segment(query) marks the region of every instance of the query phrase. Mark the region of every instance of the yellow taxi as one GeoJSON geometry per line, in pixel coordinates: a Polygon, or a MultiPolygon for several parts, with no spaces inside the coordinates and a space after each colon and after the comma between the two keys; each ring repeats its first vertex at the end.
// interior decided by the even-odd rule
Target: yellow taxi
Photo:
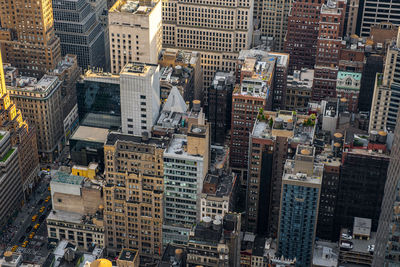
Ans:
{"type": "Polygon", "coordinates": [[[48,196],[45,200],[45,202],[48,202],[50,200],[51,196],[48,196]]]}
{"type": "Polygon", "coordinates": [[[49,191],[51,191],[51,187],[49,185],[48,190],[49,191]]]}
{"type": "Polygon", "coordinates": [[[22,245],[20,246],[24,248],[28,245],[29,241],[24,241],[22,245]]]}
{"type": "Polygon", "coordinates": [[[29,239],[32,239],[34,237],[35,233],[33,232],[31,232],[29,236],[29,239]]]}
{"type": "Polygon", "coordinates": [[[13,252],[15,252],[17,250],[18,246],[19,245],[14,245],[11,250],[13,252]]]}
{"type": "Polygon", "coordinates": [[[35,228],[35,230],[39,228],[40,224],[36,224],[33,228],[34,230],[35,228]]]}
{"type": "Polygon", "coordinates": [[[42,206],[39,211],[41,213],[45,210],[45,206],[42,206]]]}
{"type": "Polygon", "coordinates": [[[32,218],[32,222],[36,221],[36,220],[38,216],[39,215],[34,215],[32,218]]]}

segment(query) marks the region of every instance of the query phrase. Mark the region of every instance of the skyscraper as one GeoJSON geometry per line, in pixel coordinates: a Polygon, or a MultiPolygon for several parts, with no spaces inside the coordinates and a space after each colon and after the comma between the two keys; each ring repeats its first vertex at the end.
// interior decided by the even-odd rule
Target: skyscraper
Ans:
{"type": "Polygon", "coordinates": [[[31,192],[33,187],[38,179],[37,173],[39,170],[39,166],[38,153],[36,139],[36,133],[34,127],[28,127],[28,124],[23,120],[21,112],[11,100],[6,88],[2,62],[0,53],[0,108],[2,115],[0,119],[0,130],[10,132],[11,146],[18,146],[18,154],[19,166],[21,174],[21,182],[24,193],[27,194],[31,192]]]}
{"type": "Polygon", "coordinates": [[[198,0],[194,1],[176,0],[162,0],[163,7],[162,11],[163,25],[163,47],[177,48],[187,50],[197,51],[201,53],[201,62],[204,72],[204,88],[210,86],[216,71],[234,71],[237,56],[240,51],[249,48],[251,44],[253,25],[253,1],[240,0],[238,1],[218,1],[214,0],[210,1],[198,0]]]}
{"type": "Polygon", "coordinates": [[[118,0],[110,10],[108,15],[109,23],[110,54],[111,60],[111,72],[118,74],[126,64],[133,61],[146,63],[157,64],[162,44],[161,7],[161,1],[134,1],[118,0]]]}
{"type": "Polygon", "coordinates": [[[397,25],[400,25],[400,18],[398,15],[400,11],[400,2],[397,0],[364,0],[363,14],[362,18],[361,27],[361,37],[368,37],[370,34],[371,27],[382,22],[390,22],[397,25]]]}
{"type": "Polygon", "coordinates": [[[317,101],[329,97],[336,97],[336,81],[337,77],[340,52],[342,45],[342,38],[344,25],[346,4],[346,0],[328,0],[321,8],[319,27],[317,46],[317,51],[313,85],[312,98],[317,101]]]}
{"type": "Polygon", "coordinates": [[[51,0],[33,1],[28,2],[19,0],[13,1],[0,1],[0,7],[1,11],[0,16],[1,25],[0,36],[1,51],[5,62],[11,63],[13,66],[17,67],[22,75],[34,76],[39,78],[49,70],[54,69],[61,58],[60,49],[60,42],[54,31],[53,17],[51,0]]]}
{"type": "Polygon", "coordinates": [[[287,258],[292,259],[296,258],[296,266],[310,266],[312,262],[312,258],[313,252],[317,221],[323,170],[323,164],[319,163],[314,163],[315,149],[310,146],[306,146],[298,145],[294,160],[287,160],[285,164],[285,171],[282,180],[282,187],[278,239],[278,255],[287,258]]]}
{"type": "Polygon", "coordinates": [[[318,34],[318,29],[322,0],[314,1],[316,0],[296,0],[293,4],[288,19],[287,34],[286,34],[284,46],[284,51],[290,55],[289,72],[291,73],[295,70],[301,70],[301,68],[314,68],[316,55],[316,50],[318,34]]]}
{"type": "Polygon", "coordinates": [[[105,56],[105,44],[104,31],[94,11],[88,1],[84,0],[59,0],[53,1],[54,25],[56,35],[60,38],[61,48],[61,52],[64,57],[67,54],[76,54],[78,59],[78,64],[82,69],[86,69],[89,67],[96,67],[105,68],[106,59],[105,56]]]}
{"type": "Polygon", "coordinates": [[[122,133],[140,135],[144,132],[150,133],[150,132],[158,117],[160,106],[160,79],[159,66],[152,64],[145,64],[133,62],[126,65],[121,72],[120,74],[121,110],[122,133]]]}
{"type": "Polygon", "coordinates": [[[373,265],[375,267],[383,267],[398,266],[400,263],[400,237],[399,239],[400,231],[399,219],[400,209],[400,132],[400,119],[398,119],[395,131],[394,141],[392,147],[386,182],[379,221],[375,246],[373,265]]]}
{"type": "Polygon", "coordinates": [[[261,34],[270,37],[274,37],[274,45],[276,51],[283,51],[285,37],[287,32],[288,20],[289,13],[292,5],[293,0],[255,0],[261,8],[261,12],[258,12],[258,18],[257,18],[260,23],[261,34]]]}

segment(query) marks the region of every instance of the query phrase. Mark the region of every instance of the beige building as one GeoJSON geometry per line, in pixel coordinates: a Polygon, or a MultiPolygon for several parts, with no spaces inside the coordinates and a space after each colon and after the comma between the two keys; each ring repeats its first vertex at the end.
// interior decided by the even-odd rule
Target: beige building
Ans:
{"type": "Polygon", "coordinates": [[[204,82],[205,87],[210,85],[217,70],[222,71],[234,71],[237,57],[239,52],[244,49],[249,49],[251,43],[253,27],[253,0],[225,1],[221,1],[213,0],[209,1],[201,0],[192,1],[184,0],[162,0],[163,38],[163,46],[191,51],[197,51],[201,53],[201,64],[203,68],[204,82]]]}
{"type": "Polygon", "coordinates": [[[306,112],[308,109],[308,103],[311,98],[313,81],[314,74],[314,70],[310,69],[303,69],[301,70],[295,70],[293,75],[289,75],[287,79],[286,98],[286,104],[285,106],[287,110],[291,110],[295,111],[306,112]]]}
{"type": "Polygon", "coordinates": [[[109,11],[108,19],[109,27],[110,50],[111,72],[117,75],[128,62],[139,62],[157,64],[162,45],[161,2],[145,1],[118,0],[109,11]]]}
{"type": "Polygon", "coordinates": [[[139,267],[139,257],[138,252],[137,250],[124,248],[125,249],[122,249],[117,260],[117,266],[120,267],[139,267]]]}
{"type": "Polygon", "coordinates": [[[356,33],[357,22],[358,18],[359,4],[360,0],[349,0],[347,5],[347,9],[346,11],[347,15],[346,18],[347,22],[346,29],[346,35],[350,36],[356,33]]]}
{"type": "Polygon", "coordinates": [[[275,51],[283,51],[284,46],[284,42],[287,31],[288,19],[289,14],[292,4],[293,0],[255,0],[255,2],[258,2],[258,7],[262,10],[258,12],[258,20],[260,23],[261,34],[268,37],[273,37],[274,41],[274,45],[275,51]]]}
{"type": "Polygon", "coordinates": [[[117,133],[109,133],[104,148],[106,184],[103,189],[104,195],[106,232],[107,240],[106,245],[110,253],[118,253],[122,248],[137,249],[142,263],[152,262],[161,256],[162,244],[163,195],[163,152],[165,148],[165,140],[161,139],[134,136],[117,133]]]}
{"type": "Polygon", "coordinates": [[[63,172],[57,172],[52,178],[51,185],[52,205],[53,209],[47,217],[47,228],[49,239],[66,240],[86,250],[94,244],[103,248],[105,247],[103,215],[103,206],[102,187],[100,183],[92,181],[84,177],[71,175],[63,172]]]}
{"type": "Polygon", "coordinates": [[[60,142],[63,137],[64,131],[61,101],[61,81],[55,76],[45,75],[38,82],[36,78],[26,77],[20,77],[16,79],[13,85],[7,88],[12,100],[22,112],[23,116],[31,127],[36,127],[38,151],[44,161],[51,162],[56,158],[60,150],[60,142]]]}

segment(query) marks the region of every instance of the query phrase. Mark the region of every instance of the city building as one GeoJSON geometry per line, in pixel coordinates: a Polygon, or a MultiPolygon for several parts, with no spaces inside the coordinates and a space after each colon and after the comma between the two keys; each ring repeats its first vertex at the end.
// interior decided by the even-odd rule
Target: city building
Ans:
{"type": "Polygon", "coordinates": [[[400,262],[399,252],[400,244],[399,235],[400,223],[398,218],[400,209],[400,193],[399,195],[400,182],[400,119],[397,122],[391,154],[390,161],[388,169],[386,182],[384,191],[385,193],[383,197],[379,222],[374,250],[374,257],[372,266],[377,267],[383,266],[385,267],[398,265],[400,262]]]}
{"type": "Polygon", "coordinates": [[[346,71],[351,72],[362,73],[364,69],[364,65],[366,64],[366,58],[365,54],[368,54],[370,49],[370,42],[365,41],[357,36],[355,35],[349,37],[347,36],[342,44],[339,57],[339,61],[338,65],[339,71],[346,71]],[[344,46],[344,42],[346,43],[344,46]]]}
{"type": "Polygon", "coordinates": [[[342,161],[340,172],[339,184],[335,212],[335,231],[337,236],[339,235],[341,228],[346,227],[348,228],[352,226],[354,217],[368,218],[372,220],[372,231],[377,231],[378,223],[384,191],[390,157],[386,152],[386,137],[385,133],[381,133],[371,132],[370,137],[359,134],[355,134],[350,131],[346,131],[344,138],[342,161]]]}
{"type": "Polygon", "coordinates": [[[247,182],[246,186],[247,190],[246,195],[246,227],[247,231],[276,237],[278,228],[279,212],[282,182],[282,178],[286,159],[292,157],[295,153],[298,144],[312,144],[314,136],[316,120],[315,117],[304,115],[297,115],[290,111],[282,111],[276,112],[270,112],[268,111],[260,112],[254,125],[252,132],[250,133],[248,150],[249,156],[249,162],[247,182]]]}
{"type": "Polygon", "coordinates": [[[262,9],[258,14],[257,20],[260,22],[260,26],[261,34],[268,37],[273,37],[275,45],[274,46],[276,51],[283,51],[284,47],[284,41],[286,36],[288,24],[288,19],[289,13],[291,9],[293,0],[285,0],[281,1],[277,0],[255,0],[255,6],[257,5],[262,9]]]}
{"type": "Polygon", "coordinates": [[[71,169],[71,174],[76,176],[80,176],[91,179],[92,180],[96,179],[97,173],[98,175],[98,170],[99,164],[97,163],[92,162],[87,166],[77,165],[73,165],[71,169]]]}
{"type": "Polygon", "coordinates": [[[120,267],[139,267],[140,260],[139,259],[139,255],[137,250],[131,249],[123,248],[120,253],[117,260],[117,266],[120,267]]]}
{"type": "Polygon", "coordinates": [[[339,246],[339,263],[354,264],[357,266],[359,265],[370,266],[372,265],[376,236],[376,232],[371,232],[371,219],[366,218],[354,217],[354,221],[352,231],[351,240],[344,238],[349,236],[349,232],[347,228],[343,228],[340,233],[339,246]]]}
{"type": "Polygon", "coordinates": [[[0,118],[0,130],[10,132],[11,146],[18,146],[18,155],[19,167],[21,174],[21,182],[25,198],[32,190],[32,189],[38,180],[39,162],[37,148],[35,127],[29,127],[25,120],[22,117],[21,110],[17,109],[15,104],[10,99],[10,95],[7,90],[5,83],[5,78],[1,58],[1,52],[0,55],[0,110],[2,114],[0,118]]]}
{"type": "Polygon", "coordinates": [[[166,71],[167,77],[161,76],[160,84],[161,90],[161,100],[167,99],[170,88],[169,84],[178,87],[181,94],[185,100],[191,102],[196,99],[203,99],[203,73],[201,67],[201,58],[199,53],[167,48],[162,50],[158,62],[159,63],[161,70],[163,66],[167,70],[173,69],[171,75],[169,75],[170,71],[166,71]]]}
{"type": "Polygon", "coordinates": [[[71,161],[75,164],[87,166],[92,162],[95,162],[99,164],[99,169],[103,171],[104,165],[104,143],[106,142],[109,131],[108,129],[91,127],[85,126],[79,126],[75,132],[69,140],[70,148],[70,153],[71,161]]]}
{"type": "Polygon", "coordinates": [[[269,52],[269,55],[276,57],[276,64],[272,94],[272,110],[276,111],[281,109],[285,109],[285,105],[287,86],[287,80],[289,64],[289,58],[290,58],[289,54],[283,53],[269,52]]]}
{"type": "Polygon", "coordinates": [[[98,72],[89,70],[82,75],[78,81],[76,86],[78,106],[79,124],[85,126],[102,128],[114,130],[118,130],[121,126],[120,75],[114,75],[100,71],[98,72]]]}
{"type": "Polygon", "coordinates": [[[394,131],[398,115],[400,98],[400,65],[397,63],[400,62],[400,29],[398,35],[398,40],[387,51],[383,73],[377,73],[376,76],[374,91],[371,108],[371,116],[369,128],[369,131],[376,130],[394,131]]]}
{"type": "Polygon", "coordinates": [[[351,0],[347,2],[346,15],[344,34],[348,36],[354,35],[355,34],[359,34],[361,18],[364,0],[351,0]]]}
{"type": "Polygon", "coordinates": [[[66,240],[85,250],[88,250],[95,245],[105,249],[105,238],[103,216],[103,209],[102,184],[96,181],[92,181],[84,177],[72,175],[62,172],[58,172],[53,175],[50,183],[52,199],[52,209],[47,218],[47,229],[49,240],[66,240]]]}
{"type": "Polygon", "coordinates": [[[361,29],[360,33],[362,37],[367,37],[370,35],[371,27],[382,22],[389,22],[400,26],[400,19],[397,15],[400,11],[400,3],[396,0],[364,0],[364,5],[363,9],[361,25],[361,29]]]}
{"type": "Polygon", "coordinates": [[[287,79],[285,108],[288,110],[293,110],[299,112],[306,112],[308,109],[308,103],[311,99],[314,74],[314,69],[302,69],[300,70],[294,70],[292,75],[288,75],[287,79]]]}
{"type": "Polygon", "coordinates": [[[210,162],[210,147],[209,126],[205,121],[204,114],[200,108],[200,104],[196,104],[193,108],[188,117],[188,130],[186,135],[180,134],[173,135],[167,148],[164,153],[164,183],[165,187],[164,198],[164,206],[163,243],[165,245],[172,242],[176,244],[187,244],[192,225],[200,220],[201,195],[203,191],[203,183],[209,168],[210,162]],[[185,199],[183,203],[181,199],[185,199]]]}
{"type": "Polygon", "coordinates": [[[60,40],[55,34],[52,7],[52,0],[27,2],[20,0],[15,1],[4,1],[0,3],[0,9],[2,10],[0,14],[1,27],[0,34],[0,40],[1,52],[4,58],[4,62],[9,63],[19,69],[20,75],[32,76],[39,78],[49,70],[54,69],[61,58],[60,40]],[[36,12],[32,13],[33,9],[36,12]],[[37,27],[32,26],[37,24],[37,27]]]}
{"type": "Polygon", "coordinates": [[[313,257],[312,266],[315,267],[331,267],[338,266],[338,262],[339,262],[338,258],[339,252],[336,243],[332,243],[323,241],[316,241],[315,243],[313,257]]]}
{"type": "Polygon", "coordinates": [[[67,141],[71,135],[77,127],[79,122],[76,89],[76,84],[80,74],[80,68],[78,67],[76,55],[67,54],[57,65],[55,69],[48,72],[49,75],[53,76],[57,76],[62,83],[61,86],[61,107],[63,115],[62,114],[64,129],[64,137],[67,141]]]}
{"type": "Polygon", "coordinates": [[[310,146],[299,145],[296,152],[295,159],[286,161],[284,174],[282,180],[282,186],[279,225],[278,238],[278,254],[290,259],[296,258],[296,266],[310,266],[312,262],[316,232],[317,221],[323,171],[323,164],[314,162],[315,153],[315,149],[310,146]]]}
{"type": "Polygon", "coordinates": [[[23,112],[23,116],[31,126],[36,128],[36,132],[38,151],[43,161],[48,162],[53,162],[61,151],[61,141],[64,136],[63,114],[61,98],[61,83],[57,76],[52,76],[45,74],[38,82],[36,78],[28,77],[18,77],[15,81],[13,85],[7,88],[11,99],[16,105],[23,112]]]}
{"type": "Polygon", "coordinates": [[[53,9],[55,34],[59,37],[61,46],[61,52],[62,56],[69,54],[73,54],[77,56],[78,64],[84,70],[94,67],[99,68],[106,68],[105,45],[105,33],[103,28],[95,11],[89,1],[81,0],[62,0],[58,1],[52,1],[53,9]]]}
{"type": "Polygon", "coordinates": [[[160,107],[160,70],[158,65],[140,63],[134,62],[136,63],[130,63],[124,66],[120,74],[120,89],[121,111],[121,116],[122,132],[127,134],[142,135],[142,133],[150,133],[153,125],[156,123],[159,113],[160,107]]]}
{"type": "Polygon", "coordinates": [[[288,18],[287,33],[285,37],[284,47],[284,51],[289,54],[290,59],[289,68],[289,72],[292,74],[294,70],[301,70],[302,68],[306,68],[310,69],[314,68],[317,50],[316,49],[317,46],[318,30],[320,19],[320,11],[323,1],[319,0],[318,1],[312,0],[297,0],[293,2],[288,18]]]}
{"type": "Polygon", "coordinates": [[[347,111],[356,113],[358,109],[358,99],[360,91],[361,82],[361,78],[362,74],[360,73],[349,72],[339,71],[337,76],[336,93],[337,98],[345,98],[347,103],[347,111]]]}
{"type": "Polygon", "coordinates": [[[320,15],[319,31],[318,33],[316,63],[314,69],[314,75],[312,99],[316,101],[319,101],[327,97],[336,97],[336,83],[340,53],[342,46],[342,40],[345,17],[346,4],[346,0],[329,0],[322,5],[320,15]]]}
{"type": "Polygon", "coordinates": [[[204,106],[206,116],[211,128],[211,142],[214,144],[218,144],[223,145],[226,141],[226,135],[227,131],[231,129],[232,98],[232,94],[234,89],[235,83],[235,79],[234,72],[217,72],[215,76],[211,86],[207,89],[204,106]]]}
{"type": "Polygon", "coordinates": [[[111,72],[115,74],[119,74],[127,63],[136,62],[141,62],[151,64],[157,64],[160,51],[161,51],[162,41],[161,1],[142,1],[118,0],[110,9],[108,14],[110,49],[111,72]]]}
{"type": "Polygon", "coordinates": [[[164,215],[163,199],[164,193],[164,187],[163,170],[164,166],[163,153],[167,145],[167,140],[156,138],[150,138],[145,135],[141,136],[128,135],[115,132],[110,132],[104,145],[105,177],[107,182],[103,188],[106,241],[106,246],[110,254],[118,254],[122,248],[134,249],[138,251],[141,264],[150,263],[161,257],[162,243],[162,226],[164,215]]]}
{"type": "Polygon", "coordinates": [[[21,206],[24,199],[21,180],[21,173],[19,168],[18,153],[18,149],[16,146],[12,146],[10,135],[10,133],[5,131],[0,131],[0,172],[2,178],[0,182],[0,210],[1,214],[0,218],[0,222],[2,225],[6,225],[7,221],[11,216],[17,208],[21,206]]]}
{"type": "Polygon", "coordinates": [[[204,217],[201,222],[197,224],[191,229],[189,239],[187,246],[187,266],[195,266],[204,265],[212,267],[237,267],[241,266],[239,261],[240,257],[240,240],[241,228],[240,214],[234,213],[229,213],[219,219],[212,220],[208,217],[204,217]]]}
{"type": "Polygon", "coordinates": [[[237,66],[241,68],[237,70],[237,82],[239,85],[235,87],[232,96],[232,109],[230,151],[230,165],[233,171],[239,174],[241,180],[241,184],[245,187],[246,183],[248,161],[249,135],[260,109],[270,110],[272,106],[272,94],[276,61],[276,57],[272,56],[265,52],[261,56],[254,55],[245,56],[239,65],[237,66]]]}
{"type": "Polygon", "coordinates": [[[163,47],[180,49],[199,52],[201,59],[201,65],[203,69],[204,85],[204,89],[209,87],[217,71],[229,72],[235,70],[236,59],[240,51],[249,48],[251,44],[253,28],[253,4],[249,1],[239,1],[234,3],[217,1],[206,1],[192,2],[188,3],[180,0],[172,0],[170,1],[162,1],[162,7],[163,47]]]}
{"type": "Polygon", "coordinates": [[[157,266],[158,267],[168,267],[172,266],[181,267],[186,267],[186,263],[187,253],[186,248],[182,246],[177,246],[173,244],[168,244],[166,248],[165,248],[161,259],[157,266]]]}

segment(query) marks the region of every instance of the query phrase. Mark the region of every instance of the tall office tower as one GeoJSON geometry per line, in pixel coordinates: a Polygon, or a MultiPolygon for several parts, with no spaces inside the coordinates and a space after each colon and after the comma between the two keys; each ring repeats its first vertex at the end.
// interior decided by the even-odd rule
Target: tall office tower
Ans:
{"type": "Polygon", "coordinates": [[[206,117],[210,124],[211,130],[211,142],[214,144],[218,144],[223,145],[226,140],[226,133],[231,127],[232,96],[232,94],[235,84],[235,77],[233,72],[217,72],[214,78],[212,85],[208,89],[206,98],[207,102],[204,106],[206,117]]]}
{"type": "Polygon", "coordinates": [[[206,122],[199,103],[196,103],[191,111],[188,115],[188,130],[187,135],[173,135],[169,145],[164,153],[164,182],[165,186],[164,205],[163,244],[167,245],[168,243],[185,244],[188,242],[189,235],[192,225],[200,220],[200,202],[203,186],[203,182],[208,170],[210,158],[210,149],[209,126],[206,122]]]}
{"type": "Polygon", "coordinates": [[[314,68],[316,56],[316,51],[318,35],[318,29],[321,5],[323,1],[319,0],[318,1],[312,0],[294,0],[288,19],[287,33],[285,38],[284,47],[284,51],[290,55],[289,71],[291,74],[295,70],[300,70],[303,68],[314,68]]]}
{"type": "Polygon", "coordinates": [[[230,165],[233,171],[240,175],[242,185],[246,187],[246,183],[248,160],[249,136],[257,116],[260,109],[271,109],[272,105],[272,92],[276,62],[276,58],[266,53],[260,57],[251,55],[245,56],[243,62],[240,63],[238,71],[239,81],[240,85],[235,88],[232,97],[232,109],[230,155],[230,165]]]}
{"type": "Polygon", "coordinates": [[[293,0],[254,0],[259,6],[262,5],[262,11],[258,12],[260,24],[261,34],[268,37],[272,37],[274,39],[275,49],[277,51],[283,51],[285,38],[287,32],[288,22],[288,18],[290,10],[291,9],[293,0]]]}
{"type": "Polygon", "coordinates": [[[73,54],[77,55],[78,61],[78,65],[83,69],[94,67],[105,68],[105,47],[104,30],[90,4],[85,0],[53,0],[54,26],[56,35],[60,38],[61,48],[61,52],[64,57],[67,54],[73,54]]]}
{"type": "Polygon", "coordinates": [[[361,73],[349,72],[339,71],[337,76],[336,93],[337,97],[342,99],[346,99],[348,111],[356,113],[358,109],[358,99],[360,91],[361,82],[361,78],[362,74],[361,73]]]}
{"type": "Polygon", "coordinates": [[[110,10],[108,15],[109,23],[110,54],[111,64],[111,72],[118,74],[128,62],[139,62],[157,64],[162,45],[161,5],[161,1],[134,1],[118,0],[110,10]]]}
{"type": "Polygon", "coordinates": [[[384,73],[377,73],[375,83],[374,91],[371,108],[369,131],[374,130],[383,130],[394,131],[398,115],[400,98],[400,29],[399,31],[397,44],[391,46],[388,50],[386,56],[384,68],[384,73]]]}
{"type": "Polygon", "coordinates": [[[52,8],[51,0],[35,1],[27,3],[21,0],[14,1],[2,1],[0,4],[1,11],[0,16],[1,25],[0,36],[1,51],[4,58],[4,62],[7,62],[18,68],[22,75],[34,76],[38,78],[45,74],[47,70],[53,69],[60,60],[60,42],[54,31],[52,8]]]}
{"type": "Polygon", "coordinates": [[[61,100],[62,118],[64,126],[64,137],[66,141],[76,128],[79,122],[76,89],[76,84],[78,80],[80,73],[80,69],[77,63],[77,56],[68,54],[58,63],[56,68],[47,73],[52,76],[57,76],[62,83],[61,86],[61,100]]]}
{"type": "Polygon", "coordinates": [[[153,125],[154,125],[158,117],[160,106],[160,79],[159,66],[152,64],[146,64],[134,62],[126,65],[122,70],[120,74],[121,116],[122,132],[128,134],[141,135],[145,132],[150,133],[153,125]]]}
{"type": "Polygon", "coordinates": [[[103,71],[97,72],[93,70],[88,70],[85,74],[81,76],[76,85],[77,89],[78,111],[80,125],[92,127],[105,128],[105,129],[118,130],[121,126],[121,112],[120,89],[120,76],[102,72],[103,71]]]}
{"type": "Polygon", "coordinates": [[[286,94],[287,88],[287,79],[289,64],[289,54],[284,53],[280,53],[270,52],[269,55],[276,57],[276,65],[274,79],[272,95],[272,110],[276,110],[285,109],[286,94]]]}
{"type": "Polygon", "coordinates": [[[122,248],[137,249],[142,263],[147,263],[160,256],[162,248],[163,191],[163,152],[165,148],[165,141],[160,139],[128,135],[111,132],[108,136],[104,146],[104,152],[106,184],[103,188],[104,192],[104,211],[106,239],[106,246],[109,252],[118,253],[122,248]]]}
{"type": "Polygon", "coordinates": [[[342,45],[342,38],[344,25],[346,5],[346,0],[328,0],[321,8],[317,46],[317,52],[313,86],[312,99],[318,101],[327,97],[336,97],[336,82],[340,52],[342,45]]]}
{"type": "Polygon", "coordinates": [[[17,107],[23,111],[23,116],[28,122],[31,127],[36,127],[38,150],[42,160],[46,162],[53,162],[57,157],[60,152],[61,141],[64,135],[64,129],[61,102],[61,82],[56,76],[44,75],[38,82],[36,78],[22,77],[16,79],[14,85],[7,88],[10,95],[11,100],[15,103],[17,107]],[[31,103],[28,108],[26,105],[27,100],[31,103]]]}
{"type": "Polygon", "coordinates": [[[379,220],[379,224],[377,232],[374,252],[373,267],[379,267],[383,266],[385,267],[396,266],[400,264],[399,250],[400,246],[399,242],[400,228],[398,217],[400,208],[400,119],[398,119],[395,131],[393,144],[390,157],[390,161],[388,169],[386,182],[379,220]]]}
{"type": "Polygon", "coordinates": [[[363,6],[362,7],[363,0],[348,0],[347,5],[346,14],[344,34],[348,36],[354,35],[358,32],[357,27],[361,19],[359,19],[360,17],[363,6]],[[360,7],[360,1],[361,3],[361,10],[360,7]]]}
{"type": "Polygon", "coordinates": [[[321,189],[321,185],[323,178],[323,164],[314,162],[315,152],[315,147],[298,145],[294,160],[287,160],[285,164],[285,171],[282,180],[282,189],[280,211],[278,239],[278,256],[282,256],[286,258],[292,259],[296,258],[296,266],[310,266],[312,262],[314,243],[316,233],[318,213],[321,189]]]}
{"type": "Polygon", "coordinates": [[[0,131],[1,140],[0,141],[0,172],[2,176],[0,183],[0,225],[6,225],[7,221],[18,207],[21,205],[24,198],[22,187],[21,178],[21,173],[19,167],[17,146],[12,146],[11,142],[10,133],[6,131],[0,131]]]}
{"type": "Polygon", "coordinates": [[[31,192],[33,187],[38,180],[39,162],[37,148],[35,127],[30,127],[29,129],[27,122],[23,120],[21,112],[10,99],[10,94],[7,92],[0,52],[0,109],[3,114],[0,119],[0,130],[10,132],[11,144],[13,146],[18,146],[18,155],[19,165],[22,181],[21,179],[22,186],[25,196],[31,192]]]}
{"type": "Polygon", "coordinates": [[[216,71],[222,71],[227,72],[235,70],[236,59],[240,51],[249,48],[251,44],[253,25],[253,1],[210,1],[198,0],[194,1],[178,0],[162,0],[163,38],[163,47],[167,47],[200,52],[203,71],[204,83],[204,89],[210,86],[216,71]]]}
{"type": "Polygon", "coordinates": [[[315,122],[309,115],[296,115],[291,111],[283,111],[275,112],[265,111],[260,112],[250,135],[248,148],[249,160],[247,184],[246,217],[246,227],[248,231],[265,235],[276,237],[278,228],[280,197],[281,197],[282,176],[286,159],[292,157],[298,144],[312,144],[315,131],[315,122]]]}
{"type": "Polygon", "coordinates": [[[400,11],[400,2],[396,0],[365,0],[364,4],[362,20],[361,25],[361,33],[360,31],[362,37],[368,37],[370,34],[371,27],[382,22],[390,22],[397,25],[400,25],[400,19],[398,15],[400,11]]]}
{"type": "Polygon", "coordinates": [[[376,133],[371,132],[368,140],[362,140],[358,139],[348,132],[346,132],[341,166],[337,201],[335,209],[335,228],[337,238],[342,227],[352,227],[354,217],[368,218],[372,220],[372,231],[376,231],[378,224],[381,208],[390,157],[386,152],[386,140],[387,136],[385,132],[376,133]]]}

